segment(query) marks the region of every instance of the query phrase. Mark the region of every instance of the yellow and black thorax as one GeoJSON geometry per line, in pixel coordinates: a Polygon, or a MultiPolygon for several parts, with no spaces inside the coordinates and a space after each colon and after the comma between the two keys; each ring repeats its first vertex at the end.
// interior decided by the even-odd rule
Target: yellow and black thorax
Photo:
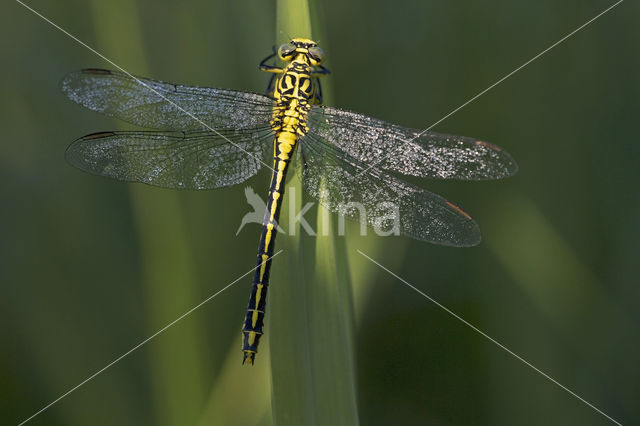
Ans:
{"type": "Polygon", "coordinates": [[[323,52],[311,39],[296,38],[280,47],[277,54],[286,64],[283,68],[269,66],[261,64],[262,70],[279,74],[273,86],[270,90],[270,94],[274,99],[274,107],[271,126],[276,135],[274,149],[278,151],[279,140],[286,145],[291,145],[292,151],[298,139],[306,134],[308,130],[306,125],[307,115],[312,104],[321,104],[321,93],[319,84],[317,80],[318,76],[327,74],[328,70],[322,66],[323,52]]]}

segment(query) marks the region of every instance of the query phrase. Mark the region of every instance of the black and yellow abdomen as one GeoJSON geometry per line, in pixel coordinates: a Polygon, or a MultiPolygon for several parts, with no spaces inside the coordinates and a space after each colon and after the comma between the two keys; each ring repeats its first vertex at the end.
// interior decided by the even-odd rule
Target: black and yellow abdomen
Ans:
{"type": "Polygon", "coordinates": [[[286,173],[289,161],[277,159],[274,163],[275,171],[272,176],[268,197],[262,232],[260,236],[256,267],[252,287],[251,294],[243,329],[243,349],[244,355],[243,362],[252,363],[261,337],[263,333],[264,319],[266,307],[266,300],[271,262],[274,251],[277,226],[284,193],[286,173]]]}

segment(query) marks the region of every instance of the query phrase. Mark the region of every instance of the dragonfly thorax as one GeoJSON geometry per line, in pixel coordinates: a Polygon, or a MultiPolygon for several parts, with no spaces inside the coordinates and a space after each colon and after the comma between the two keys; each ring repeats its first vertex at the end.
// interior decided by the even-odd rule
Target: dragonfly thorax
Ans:
{"type": "Polygon", "coordinates": [[[286,69],[284,73],[280,77],[277,82],[274,94],[275,98],[290,102],[296,100],[301,104],[307,103],[314,93],[313,81],[311,77],[311,70],[308,65],[293,61],[286,69]]]}
{"type": "Polygon", "coordinates": [[[273,95],[276,101],[274,106],[273,117],[271,124],[272,128],[276,133],[281,132],[287,132],[299,136],[306,134],[307,127],[306,126],[307,114],[310,109],[310,99],[313,99],[315,92],[314,81],[311,75],[312,71],[312,67],[303,59],[302,60],[294,59],[283,69],[283,73],[279,76],[276,82],[273,95]]]}

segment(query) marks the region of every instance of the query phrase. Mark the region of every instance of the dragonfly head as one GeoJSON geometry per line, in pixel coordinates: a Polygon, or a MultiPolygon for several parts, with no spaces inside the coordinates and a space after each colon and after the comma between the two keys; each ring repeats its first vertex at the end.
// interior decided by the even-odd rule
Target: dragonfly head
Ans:
{"type": "Polygon", "coordinates": [[[282,44],[278,50],[278,55],[281,60],[285,62],[290,62],[294,60],[301,60],[312,66],[319,66],[322,62],[324,58],[324,53],[322,49],[316,45],[318,44],[310,39],[300,38],[292,38],[289,43],[282,44]]]}

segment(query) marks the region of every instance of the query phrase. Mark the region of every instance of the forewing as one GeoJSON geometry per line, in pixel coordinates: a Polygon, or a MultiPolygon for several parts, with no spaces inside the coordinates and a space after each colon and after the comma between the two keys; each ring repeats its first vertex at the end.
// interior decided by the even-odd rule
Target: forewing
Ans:
{"type": "Polygon", "coordinates": [[[268,97],[253,93],[222,89],[179,85],[137,77],[133,78],[121,72],[98,69],[87,69],[67,74],[61,82],[62,91],[73,101],[90,109],[142,127],[166,130],[205,130],[209,128],[244,128],[263,125],[269,122],[271,116],[273,101],[268,97]]]}
{"type": "Polygon", "coordinates": [[[234,185],[244,181],[258,172],[272,140],[272,131],[267,127],[260,129],[243,129],[221,130],[219,134],[201,131],[183,132],[158,132],[152,131],[130,132],[105,132],[88,135],[73,142],[68,148],[65,154],[67,161],[79,169],[90,173],[124,181],[137,182],[168,188],[193,189],[212,189],[234,185]]]}
{"type": "Polygon", "coordinates": [[[455,205],[437,195],[402,181],[377,169],[366,170],[366,165],[314,135],[307,135],[301,141],[300,151],[303,185],[307,192],[329,210],[373,227],[379,232],[388,234],[397,231],[401,234],[417,239],[437,244],[453,246],[472,246],[479,243],[481,236],[477,225],[470,216],[455,205]]]}
{"type": "Polygon", "coordinates": [[[335,108],[316,106],[310,111],[308,122],[310,133],[329,142],[355,159],[367,164],[374,168],[415,176],[440,179],[481,180],[505,178],[516,173],[518,168],[516,163],[510,155],[499,147],[473,138],[420,131],[392,124],[360,114],[335,108]]]}

